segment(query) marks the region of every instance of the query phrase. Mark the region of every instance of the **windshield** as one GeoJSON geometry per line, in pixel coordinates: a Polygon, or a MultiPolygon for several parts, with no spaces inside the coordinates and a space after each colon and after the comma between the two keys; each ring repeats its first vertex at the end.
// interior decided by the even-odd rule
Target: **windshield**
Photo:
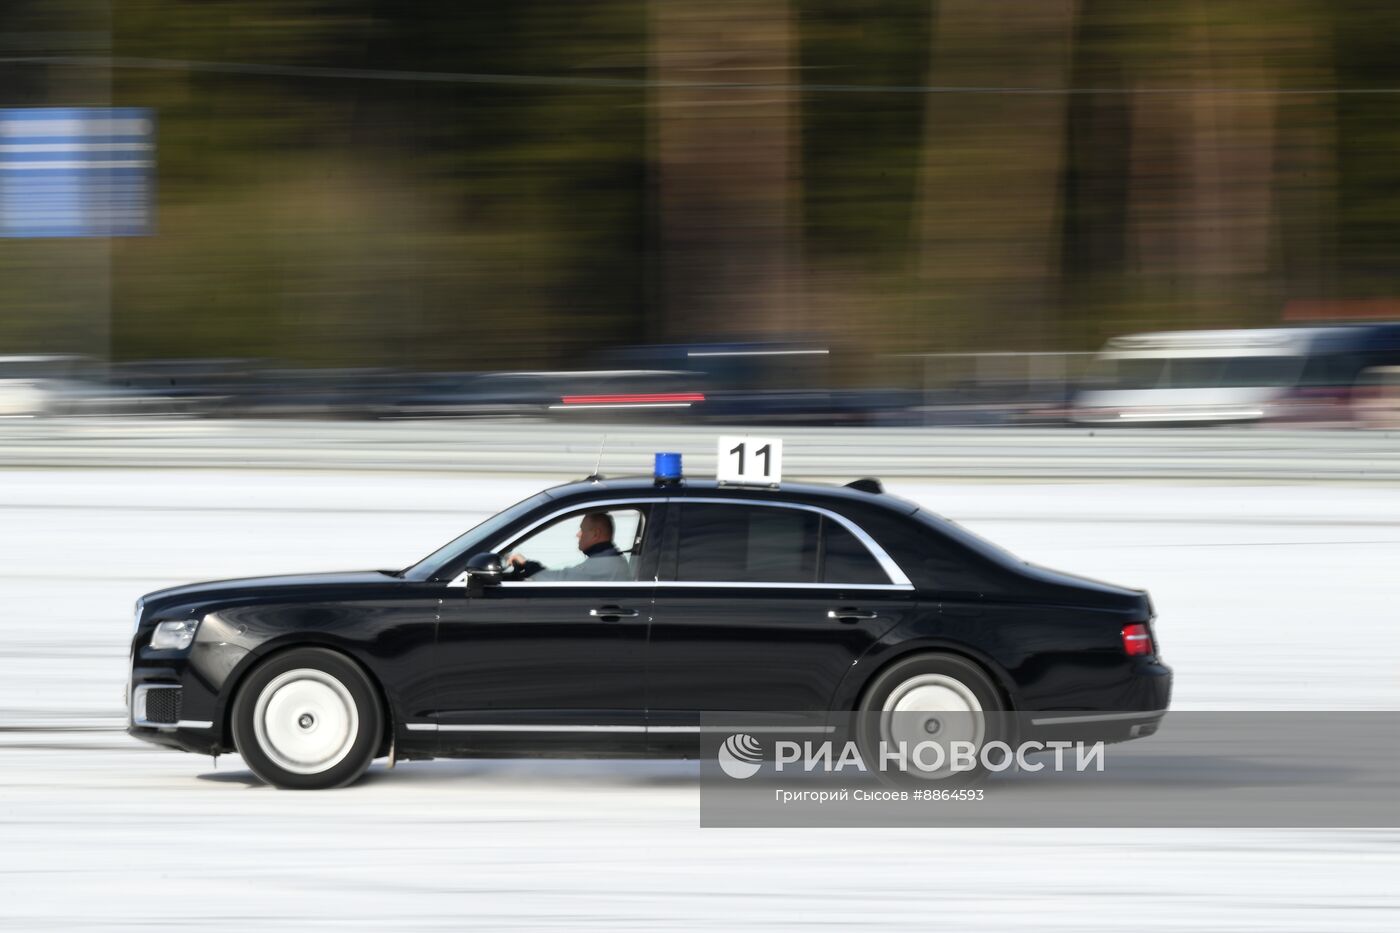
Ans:
{"type": "Polygon", "coordinates": [[[1092,388],[1123,390],[1267,387],[1290,385],[1296,382],[1302,365],[1302,358],[1297,356],[1211,356],[1207,357],[1157,357],[1101,358],[1093,364],[1089,380],[1092,388]]]}
{"type": "Polygon", "coordinates": [[[548,493],[541,492],[522,501],[485,520],[443,546],[402,572],[403,579],[426,582],[436,576],[440,570],[455,558],[479,547],[483,547],[516,521],[549,499],[548,493]]]}

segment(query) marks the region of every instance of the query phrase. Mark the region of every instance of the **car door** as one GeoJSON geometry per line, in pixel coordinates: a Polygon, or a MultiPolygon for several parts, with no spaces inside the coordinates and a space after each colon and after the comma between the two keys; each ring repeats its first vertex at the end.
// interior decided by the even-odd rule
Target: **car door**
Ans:
{"type": "Polygon", "coordinates": [[[657,734],[691,728],[709,711],[811,712],[828,710],[839,683],[868,648],[912,610],[913,594],[907,579],[859,528],[833,511],[808,505],[715,499],[678,499],[670,506],[647,652],[648,725],[657,734]]]}
{"type": "Polygon", "coordinates": [[[572,559],[565,550],[585,514],[602,512],[630,525],[624,551],[633,570],[625,580],[506,579],[475,592],[465,586],[448,593],[441,608],[437,654],[440,746],[450,749],[486,751],[530,734],[532,746],[542,752],[593,744],[597,738],[630,736],[640,742],[645,724],[644,650],[654,584],[654,558],[647,532],[651,502],[611,502],[565,508],[505,534],[494,548],[506,555],[518,548],[553,568],[570,559],[580,562],[575,539],[572,559]]]}

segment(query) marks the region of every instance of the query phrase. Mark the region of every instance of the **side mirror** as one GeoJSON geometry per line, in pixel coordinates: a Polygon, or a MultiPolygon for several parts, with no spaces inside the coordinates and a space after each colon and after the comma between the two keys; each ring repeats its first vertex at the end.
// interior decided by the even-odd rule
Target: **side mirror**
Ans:
{"type": "Polygon", "coordinates": [[[469,590],[500,583],[504,571],[500,556],[494,553],[484,552],[472,556],[464,567],[468,577],[469,590]]]}

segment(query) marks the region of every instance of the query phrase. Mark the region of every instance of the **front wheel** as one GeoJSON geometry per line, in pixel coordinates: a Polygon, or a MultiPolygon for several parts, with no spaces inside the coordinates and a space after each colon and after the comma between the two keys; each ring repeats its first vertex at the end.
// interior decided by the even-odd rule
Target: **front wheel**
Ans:
{"type": "Polygon", "coordinates": [[[347,785],[361,776],[373,760],[381,742],[384,722],[375,688],[361,668],[344,656],[323,648],[301,648],[277,655],[254,670],[239,690],[232,711],[232,728],[235,747],[253,772],[265,782],[284,789],[327,789],[347,785]]]}

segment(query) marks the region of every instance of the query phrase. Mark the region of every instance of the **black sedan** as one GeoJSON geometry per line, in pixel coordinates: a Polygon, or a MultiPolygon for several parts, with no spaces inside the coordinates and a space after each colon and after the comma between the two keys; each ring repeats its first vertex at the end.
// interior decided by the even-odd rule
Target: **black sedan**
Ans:
{"type": "Polygon", "coordinates": [[[693,757],[702,714],[792,711],[836,717],[924,710],[1012,711],[1035,728],[1092,727],[1111,740],[1149,734],[1168,706],[1172,671],[1157,658],[1148,594],[1028,565],[953,523],[862,479],[846,487],[788,483],[779,488],[733,487],[709,481],[594,478],[545,490],[501,512],[407,569],[246,579],[178,587],[148,594],[137,603],[129,689],[131,735],[202,755],[237,751],[260,778],[283,788],[327,788],[353,782],[376,757],[628,756],[693,757]]]}

